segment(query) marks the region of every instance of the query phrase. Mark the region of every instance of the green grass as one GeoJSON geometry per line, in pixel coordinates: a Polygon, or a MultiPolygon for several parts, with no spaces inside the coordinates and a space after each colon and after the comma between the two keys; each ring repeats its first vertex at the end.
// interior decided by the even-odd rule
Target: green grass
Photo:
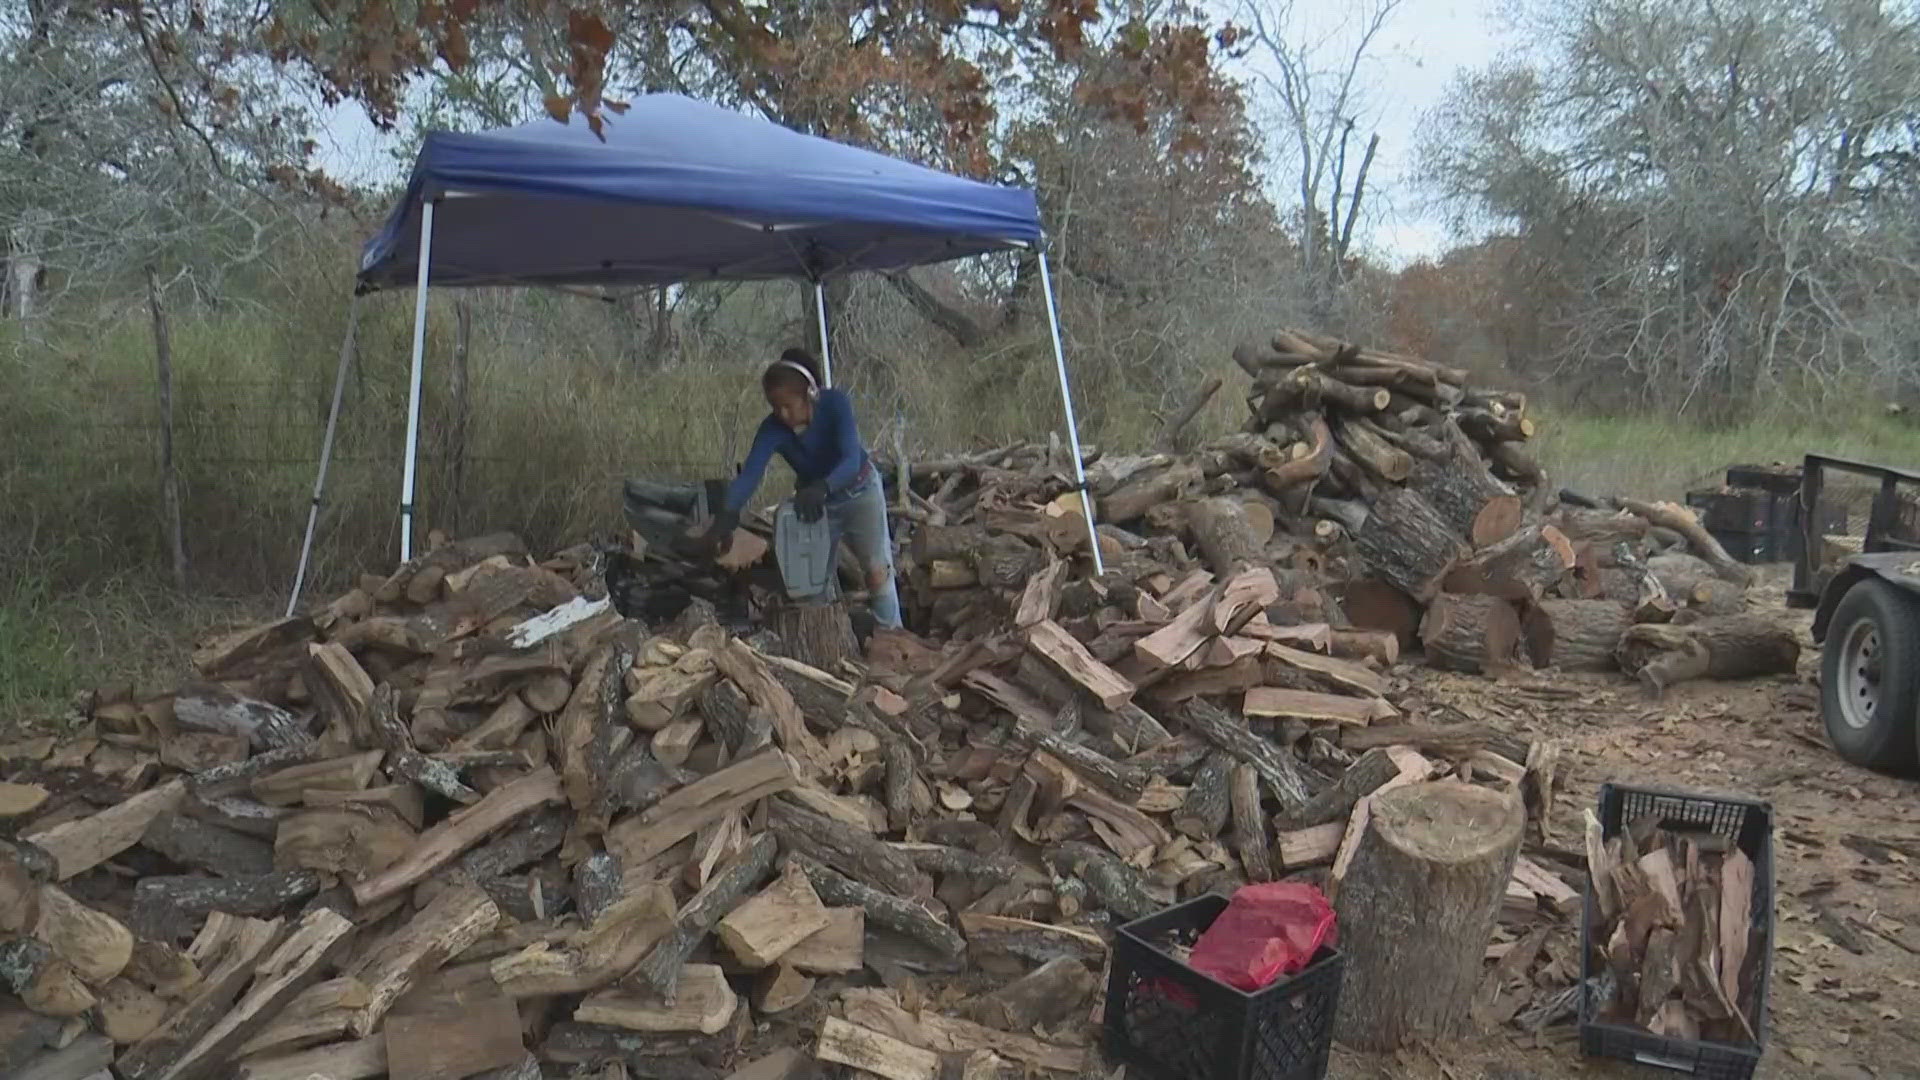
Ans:
{"type": "Polygon", "coordinates": [[[55,595],[40,580],[20,577],[0,599],[0,738],[57,725],[75,694],[113,682],[129,682],[138,690],[156,692],[173,686],[189,675],[187,658],[195,642],[210,630],[268,616],[261,601],[238,601],[186,595],[139,578],[113,578],[91,583],[86,588],[55,595]]]}
{"type": "Polygon", "coordinates": [[[1877,415],[1852,415],[1844,410],[1808,417],[1784,408],[1734,426],[1708,427],[1657,417],[1599,417],[1545,413],[1538,418],[1543,430],[1536,443],[1540,458],[1557,484],[1591,496],[1619,495],[1680,500],[1687,490],[1721,484],[1727,466],[1735,464],[1798,463],[1809,452],[1907,468],[1920,467],[1920,427],[1877,415]]]}

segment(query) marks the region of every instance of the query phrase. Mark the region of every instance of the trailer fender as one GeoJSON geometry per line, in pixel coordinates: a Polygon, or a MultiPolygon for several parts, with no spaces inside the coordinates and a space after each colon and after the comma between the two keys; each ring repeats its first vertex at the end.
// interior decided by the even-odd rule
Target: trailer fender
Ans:
{"type": "Polygon", "coordinates": [[[1823,641],[1830,620],[1841,599],[1856,582],[1870,578],[1883,580],[1912,596],[1920,597],[1920,553],[1904,551],[1900,552],[1882,552],[1851,556],[1843,567],[1823,589],[1816,609],[1812,626],[1812,636],[1816,642],[1823,641]]]}

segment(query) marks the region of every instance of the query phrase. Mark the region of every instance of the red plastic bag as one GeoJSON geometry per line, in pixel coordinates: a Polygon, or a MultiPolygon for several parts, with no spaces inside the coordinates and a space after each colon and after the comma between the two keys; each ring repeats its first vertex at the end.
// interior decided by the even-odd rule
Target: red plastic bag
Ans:
{"type": "Polygon", "coordinates": [[[1196,942],[1188,961],[1193,969],[1243,991],[1253,992],[1305,968],[1322,946],[1337,943],[1336,916],[1329,902],[1317,888],[1307,884],[1283,882],[1249,885],[1237,890],[1227,906],[1196,942]]]}

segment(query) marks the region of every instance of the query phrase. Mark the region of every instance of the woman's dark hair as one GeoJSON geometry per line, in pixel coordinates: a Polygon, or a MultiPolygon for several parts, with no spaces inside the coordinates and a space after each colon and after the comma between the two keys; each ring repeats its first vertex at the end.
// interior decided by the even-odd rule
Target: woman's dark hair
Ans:
{"type": "Polygon", "coordinates": [[[794,347],[785,350],[777,363],[770,365],[763,374],[763,392],[777,387],[784,387],[803,392],[821,385],[821,366],[807,350],[794,347]],[[801,366],[813,379],[810,387],[807,377],[788,364],[801,366]]]}

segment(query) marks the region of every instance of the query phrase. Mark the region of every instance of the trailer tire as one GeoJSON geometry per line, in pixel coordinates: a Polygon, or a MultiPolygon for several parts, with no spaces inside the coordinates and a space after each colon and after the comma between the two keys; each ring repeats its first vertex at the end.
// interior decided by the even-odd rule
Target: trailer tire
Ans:
{"type": "Polygon", "coordinates": [[[1852,764],[1883,771],[1911,771],[1920,757],[1920,725],[1915,722],[1920,703],[1920,601],[1878,578],[1866,578],[1851,586],[1836,606],[1824,640],[1821,683],[1822,713],[1828,735],[1840,756],[1852,764]]]}

